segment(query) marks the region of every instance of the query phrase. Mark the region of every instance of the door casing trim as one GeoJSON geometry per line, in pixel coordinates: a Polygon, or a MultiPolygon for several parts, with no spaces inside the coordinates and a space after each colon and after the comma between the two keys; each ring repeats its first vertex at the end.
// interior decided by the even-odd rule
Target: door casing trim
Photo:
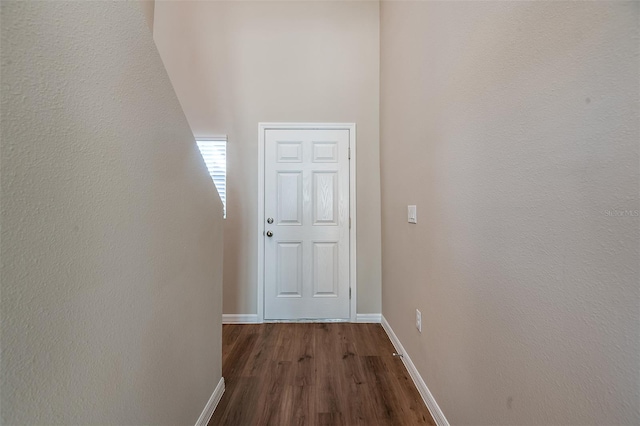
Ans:
{"type": "Polygon", "coordinates": [[[264,213],[264,207],[265,137],[265,132],[270,129],[317,130],[349,130],[349,147],[350,151],[349,168],[349,216],[351,220],[351,226],[349,230],[349,286],[351,290],[350,307],[350,322],[356,322],[357,296],[357,279],[356,232],[357,228],[356,197],[356,123],[281,123],[261,122],[257,125],[259,129],[258,142],[258,230],[257,234],[258,240],[257,297],[257,318],[260,323],[264,322],[264,244],[265,240],[264,213]]]}

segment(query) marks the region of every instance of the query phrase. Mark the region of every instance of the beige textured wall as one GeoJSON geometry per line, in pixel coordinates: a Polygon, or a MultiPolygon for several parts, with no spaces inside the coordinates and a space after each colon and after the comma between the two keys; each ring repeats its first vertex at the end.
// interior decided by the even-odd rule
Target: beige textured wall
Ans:
{"type": "Polygon", "coordinates": [[[451,424],[640,424],[639,145],[639,2],[383,2],[381,8],[381,141],[383,281],[383,313],[399,337],[451,424]],[[418,205],[418,225],[406,224],[406,204],[418,205]],[[414,327],[415,309],[423,311],[423,334],[414,327]]]}
{"type": "Polygon", "coordinates": [[[139,3],[143,11],[145,18],[150,29],[153,30],[154,12],[155,4],[155,0],[139,0],[139,3]]]}
{"type": "Polygon", "coordinates": [[[224,313],[256,314],[257,282],[257,190],[258,122],[357,122],[358,283],[357,306],[358,313],[380,313],[380,208],[379,175],[379,8],[378,2],[270,2],[221,1],[201,2],[156,2],[154,37],[194,134],[201,136],[228,134],[228,214],[225,225],[224,282],[224,313]]]}
{"type": "Polygon", "coordinates": [[[84,424],[195,424],[221,376],[221,264],[222,230],[221,205],[157,51],[139,4],[127,2],[2,2],[1,7],[1,172],[1,274],[2,296],[1,423],[21,425],[84,424]]]}

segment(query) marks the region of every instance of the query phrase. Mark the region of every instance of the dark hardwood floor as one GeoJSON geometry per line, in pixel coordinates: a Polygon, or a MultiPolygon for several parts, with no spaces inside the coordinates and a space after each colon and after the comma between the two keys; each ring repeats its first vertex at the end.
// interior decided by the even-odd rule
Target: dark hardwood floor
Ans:
{"type": "Polygon", "coordinates": [[[400,359],[392,356],[394,349],[385,332],[379,324],[322,323],[288,324],[223,325],[223,374],[227,389],[208,426],[227,425],[239,426],[254,425],[400,425],[435,424],[400,359]]]}

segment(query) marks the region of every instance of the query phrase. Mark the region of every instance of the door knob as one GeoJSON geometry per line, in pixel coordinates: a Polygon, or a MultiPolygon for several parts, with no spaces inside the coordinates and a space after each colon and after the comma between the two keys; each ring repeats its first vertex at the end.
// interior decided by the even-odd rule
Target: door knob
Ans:
{"type": "Polygon", "coordinates": [[[274,220],[272,219],[274,218],[268,218],[267,221],[268,224],[272,224],[274,220]]]}
{"type": "Polygon", "coordinates": [[[271,237],[273,236],[273,232],[269,230],[269,231],[266,232],[267,237],[271,237]]]}

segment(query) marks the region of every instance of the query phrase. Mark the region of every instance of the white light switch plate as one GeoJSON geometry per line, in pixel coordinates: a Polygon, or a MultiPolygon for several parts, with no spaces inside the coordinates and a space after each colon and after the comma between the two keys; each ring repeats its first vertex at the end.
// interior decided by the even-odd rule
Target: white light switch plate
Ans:
{"type": "Polygon", "coordinates": [[[417,209],[415,205],[408,205],[408,222],[410,223],[417,224],[417,209]]]}

